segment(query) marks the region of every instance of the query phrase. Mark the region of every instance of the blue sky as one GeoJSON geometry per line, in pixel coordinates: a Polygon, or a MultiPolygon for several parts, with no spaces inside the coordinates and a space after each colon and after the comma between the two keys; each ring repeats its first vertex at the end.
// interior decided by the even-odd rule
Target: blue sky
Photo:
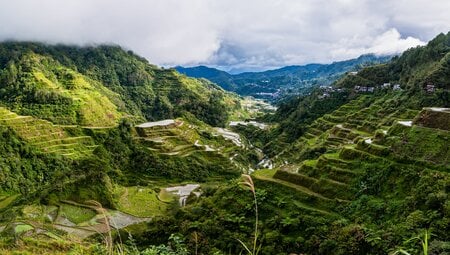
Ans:
{"type": "Polygon", "coordinates": [[[0,40],[14,39],[19,40],[34,40],[52,43],[87,44],[114,43],[130,49],[143,56],[153,63],[166,66],[182,65],[189,66],[202,64],[226,69],[253,70],[263,70],[288,65],[310,63],[314,62],[323,63],[353,58],[366,53],[389,54],[398,53],[417,45],[422,45],[439,33],[450,31],[450,0],[444,0],[274,0],[120,0],[13,0],[0,0],[0,40]]]}

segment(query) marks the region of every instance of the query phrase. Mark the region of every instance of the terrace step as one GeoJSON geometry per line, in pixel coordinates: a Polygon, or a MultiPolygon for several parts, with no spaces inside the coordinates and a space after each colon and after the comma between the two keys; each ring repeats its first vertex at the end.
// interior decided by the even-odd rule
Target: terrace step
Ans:
{"type": "Polygon", "coordinates": [[[324,115],[323,118],[328,121],[331,122],[336,123],[340,123],[346,120],[345,119],[344,117],[334,115],[334,112],[333,115],[327,114],[324,115]]]}
{"type": "Polygon", "coordinates": [[[336,198],[341,200],[345,200],[350,199],[351,195],[348,189],[348,185],[325,178],[315,179],[317,178],[310,177],[300,173],[293,173],[280,170],[275,173],[273,178],[278,179],[295,184],[296,185],[304,187],[314,192],[322,195],[328,198],[336,198]]]}
{"type": "Polygon", "coordinates": [[[338,214],[327,210],[317,208],[306,204],[299,201],[294,200],[293,203],[295,206],[301,209],[307,210],[312,212],[319,213],[324,215],[335,216],[341,218],[343,217],[338,214]]]}
{"type": "Polygon", "coordinates": [[[339,108],[339,109],[332,112],[332,115],[340,117],[343,117],[347,115],[349,113],[345,111],[343,111],[343,110],[339,108]]]}
{"type": "Polygon", "coordinates": [[[5,125],[6,124],[10,126],[20,125],[29,122],[33,121],[33,118],[30,116],[17,116],[15,117],[3,119],[0,119],[0,125],[3,124],[5,125]]]}
{"type": "Polygon", "coordinates": [[[88,142],[92,142],[92,138],[89,136],[80,136],[78,137],[67,137],[59,139],[55,139],[39,142],[33,143],[33,145],[43,147],[50,147],[54,145],[68,144],[75,143],[76,141],[77,145],[79,143],[88,142]]]}
{"type": "Polygon", "coordinates": [[[339,148],[343,143],[336,141],[331,140],[327,140],[324,144],[326,146],[334,148],[339,148]]]}
{"type": "Polygon", "coordinates": [[[323,171],[327,173],[327,177],[338,182],[345,183],[349,184],[348,183],[359,175],[360,175],[360,173],[355,171],[341,168],[332,166],[327,166],[322,168],[323,171]]]}
{"type": "Polygon", "coordinates": [[[255,176],[256,179],[277,183],[294,189],[309,196],[315,197],[320,199],[322,200],[326,200],[328,201],[332,199],[325,197],[324,196],[309,189],[305,187],[298,185],[294,184],[290,182],[279,179],[261,176],[255,176]]]}
{"type": "MultiPolygon", "coordinates": [[[[305,161],[298,169],[293,169],[287,170],[287,168],[282,170],[293,172],[302,173],[314,178],[318,179],[322,178],[326,178],[338,185],[343,184],[347,184],[361,173],[354,171],[335,166],[335,162],[331,163],[325,161],[323,156],[316,160],[316,165],[309,164],[305,161]]],[[[339,165],[342,165],[341,161],[339,161],[339,165]]]]}
{"type": "Polygon", "coordinates": [[[391,151],[390,148],[382,145],[376,144],[371,140],[373,139],[361,139],[358,143],[356,147],[356,149],[366,152],[373,155],[381,157],[385,157],[389,155],[391,151]]]}
{"type": "Polygon", "coordinates": [[[307,132],[302,136],[308,139],[312,139],[317,137],[317,136],[309,132],[307,132]]]}
{"type": "Polygon", "coordinates": [[[389,160],[384,157],[372,154],[368,152],[360,150],[354,147],[344,146],[341,151],[340,153],[340,157],[345,160],[363,159],[368,160],[378,160],[385,161],[389,160]]]}
{"type": "Polygon", "coordinates": [[[351,168],[351,162],[344,160],[340,158],[332,158],[325,155],[321,155],[323,156],[319,157],[317,164],[318,167],[327,166],[327,165],[334,166],[345,169],[347,168],[351,168]]]}
{"type": "Polygon", "coordinates": [[[308,132],[315,136],[319,136],[324,133],[323,132],[323,131],[320,130],[316,128],[312,127],[311,126],[308,130],[308,132]]]}
{"type": "Polygon", "coordinates": [[[49,140],[58,139],[63,139],[64,137],[64,132],[62,131],[58,131],[60,132],[55,132],[43,135],[39,135],[27,137],[26,139],[31,142],[34,143],[41,140],[49,140]]]}
{"type": "Polygon", "coordinates": [[[323,118],[319,118],[312,124],[316,126],[316,128],[324,132],[336,125],[337,123],[332,122],[328,121],[323,118]]]}
{"type": "Polygon", "coordinates": [[[62,127],[45,120],[39,119],[29,116],[20,116],[4,108],[0,107],[0,125],[9,127],[12,129],[22,138],[45,153],[54,153],[69,157],[75,156],[86,155],[90,154],[96,147],[93,140],[90,136],[70,136],[62,127]]]}

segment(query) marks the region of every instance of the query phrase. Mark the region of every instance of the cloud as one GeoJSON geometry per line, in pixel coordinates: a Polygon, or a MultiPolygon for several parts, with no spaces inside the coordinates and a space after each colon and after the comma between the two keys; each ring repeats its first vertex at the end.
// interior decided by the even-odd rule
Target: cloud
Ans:
{"type": "Polygon", "coordinates": [[[408,49],[413,47],[425,45],[427,43],[418,39],[410,36],[406,38],[402,38],[399,32],[394,28],[392,28],[380,35],[366,39],[361,40],[371,42],[364,46],[358,47],[358,45],[364,44],[357,39],[353,40],[344,40],[340,42],[339,47],[331,51],[331,55],[335,58],[341,59],[347,57],[355,57],[359,56],[363,54],[373,53],[379,55],[390,55],[400,53],[408,49]],[[346,47],[343,45],[355,45],[352,47],[346,47]]]}
{"type": "Polygon", "coordinates": [[[406,38],[401,38],[401,36],[397,29],[393,28],[384,33],[380,36],[376,37],[371,47],[366,50],[368,52],[372,52],[372,53],[384,55],[389,54],[393,54],[397,53],[402,52],[412,47],[425,45],[426,43],[416,38],[410,36],[406,38]]]}
{"type": "Polygon", "coordinates": [[[151,62],[162,65],[190,65],[203,64],[222,67],[226,69],[253,70],[272,68],[286,65],[316,62],[328,62],[352,58],[365,53],[391,54],[401,52],[410,47],[423,44],[440,32],[447,32],[450,28],[450,17],[447,13],[450,8],[450,0],[400,0],[396,1],[384,0],[255,0],[240,1],[236,0],[185,0],[43,0],[39,1],[27,0],[0,0],[0,39],[36,40],[54,43],[73,43],[77,44],[110,43],[119,44],[144,56],[151,62]]]}

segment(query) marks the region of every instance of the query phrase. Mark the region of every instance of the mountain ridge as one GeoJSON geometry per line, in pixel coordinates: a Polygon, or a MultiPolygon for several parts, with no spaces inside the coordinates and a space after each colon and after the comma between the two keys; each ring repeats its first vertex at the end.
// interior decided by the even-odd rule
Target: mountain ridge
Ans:
{"type": "Polygon", "coordinates": [[[336,61],[329,64],[318,64],[314,63],[303,65],[294,65],[258,72],[245,72],[237,74],[230,74],[224,71],[210,67],[202,66],[187,68],[178,66],[174,68],[181,73],[194,77],[208,79],[216,83],[225,89],[236,92],[242,95],[249,95],[257,97],[264,97],[265,95],[260,93],[274,94],[277,93],[285,95],[298,93],[300,89],[320,85],[328,85],[332,82],[340,77],[344,72],[355,71],[368,64],[381,63],[388,61],[393,56],[377,56],[373,54],[366,54],[354,59],[342,61],[336,61]]]}
{"type": "Polygon", "coordinates": [[[0,253],[63,254],[190,254],[239,254],[245,251],[241,244],[253,243],[256,235],[261,254],[385,254],[404,249],[412,254],[421,254],[420,240],[429,240],[429,254],[449,253],[449,211],[448,194],[450,183],[449,112],[450,34],[438,36],[426,46],[412,49],[386,63],[365,67],[355,73],[348,73],[330,86],[317,87],[305,94],[280,103],[276,112],[259,118],[253,125],[246,121],[252,104],[204,79],[193,79],[169,69],[158,68],[117,47],[82,48],[20,43],[0,44],[0,253]],[[251,190],[242,187],[241,174],[250,174],[244,177],[251,190]]]}
{"type": "Polygon", "coordinates": [[[154,120],[167,118],[180,117],[185,113],[189,112],[206,121],[213,121],[212,125],[224,125],[228,118],[233,112],[240,111],[239,97],[223,90],[209,81],[190,78],[181,75],[172,69],[162,69],[150,64],[144,59],[124,50],[117,46],[77,47],[78,46],[52,45],[29,42],[5,42],[0,44],[0,66],[2,70],[0,76],[1,102],[22,114],[45,118],[58,122],[57,118],[73,116],[62,124],[75,124],[90,125],[94,118],[112,124],[120,119],[113,116],[130,115],[146,120],[154,120]],[[92,112],[92,118],[87,118],[86,123],[82,124],[78,118],[86,116],[81,111],[99,111],[109,108],[103,112],[92,112]],[[17,90],[18,86],[24,87],[22,91],[17,90]],[[95,93],[92,86],[96,86],[95,93]]]}

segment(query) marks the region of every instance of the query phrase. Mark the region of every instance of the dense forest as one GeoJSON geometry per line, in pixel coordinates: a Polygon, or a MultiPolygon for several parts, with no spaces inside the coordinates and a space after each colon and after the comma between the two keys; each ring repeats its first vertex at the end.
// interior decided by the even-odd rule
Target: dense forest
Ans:
{"type": "Polygon", "coordinates": [[[450,206],[448,196],[450,181],[449,119],[450,36],[440,34],[426,46],[413,48],[385,63],[362,68],[356,73],[348,73],[330,86],[316,88],[307,95],[293,97],[279,103],[275,113],[257,117],[264,125],[227,125],[230,120],[245,120],[253,116],[248,102],[204,79],[189,78],[172,69],[163,69],[150,64],[144,59],[117,46],[81,47],[24,42],[4,42],[0,47],[0,254],[277,254],[446,254],[450,252],[450,206]]]}
{"type": "Polygon", "coordinates": [[[105,46],[80,48],[75,46],[52,46],[36,43],[25,43],[7,42],[0,45],[0,87],[1,103],[22,114],[44,118],[60,124],[76,124],[89,125],[96,124],[113,125],[119,121],[122,116],[129,116],[143,120],[156,120],[183,116],[187,112],[212,125],[223,126],[231,113],[240,109],[238,98],[225,92],[216,85],[204,80],[191,79],[181,75],[170,69],[165,70],[151,65],[144,59],[137,56],[130,51],[127,52],[116,46],[105,46]]]}
{"type": "MultiPolygon", "coordinates": [[[[280,124],[271,136],[265,139],[270,140],[275,136],[282,141],[291,142],[304,134],[306,126],[319,117],[334,110],[360,95],[354,90],[355,86],[379,87],[385,83],[398,84],[405,90],[405,97],[398,103],[399,107],[417,109],[436,105],[450,106],[449,86],[450,74],[450,35],[439,34],[435,39],[431,40],[427,47],[419,47],[410,49],[398,57],[394,57],[390,62],[364,68],[356,74],[350,74],[346,75],[335,83],[335,87],[343,90],[333,90],[328,98],[318,99],[324,93],[322,89],[317,89],[307,96],[292,97],[279,103],[278,109],[275,115],[266,119],[280,124]],[[429,83],[435,87],[436,92],[431,94],[426,92],[426,87],[429,83]]],[[[387,95],[388,90],[378,89],[374,91],[376,95],[387,95]]]]}

